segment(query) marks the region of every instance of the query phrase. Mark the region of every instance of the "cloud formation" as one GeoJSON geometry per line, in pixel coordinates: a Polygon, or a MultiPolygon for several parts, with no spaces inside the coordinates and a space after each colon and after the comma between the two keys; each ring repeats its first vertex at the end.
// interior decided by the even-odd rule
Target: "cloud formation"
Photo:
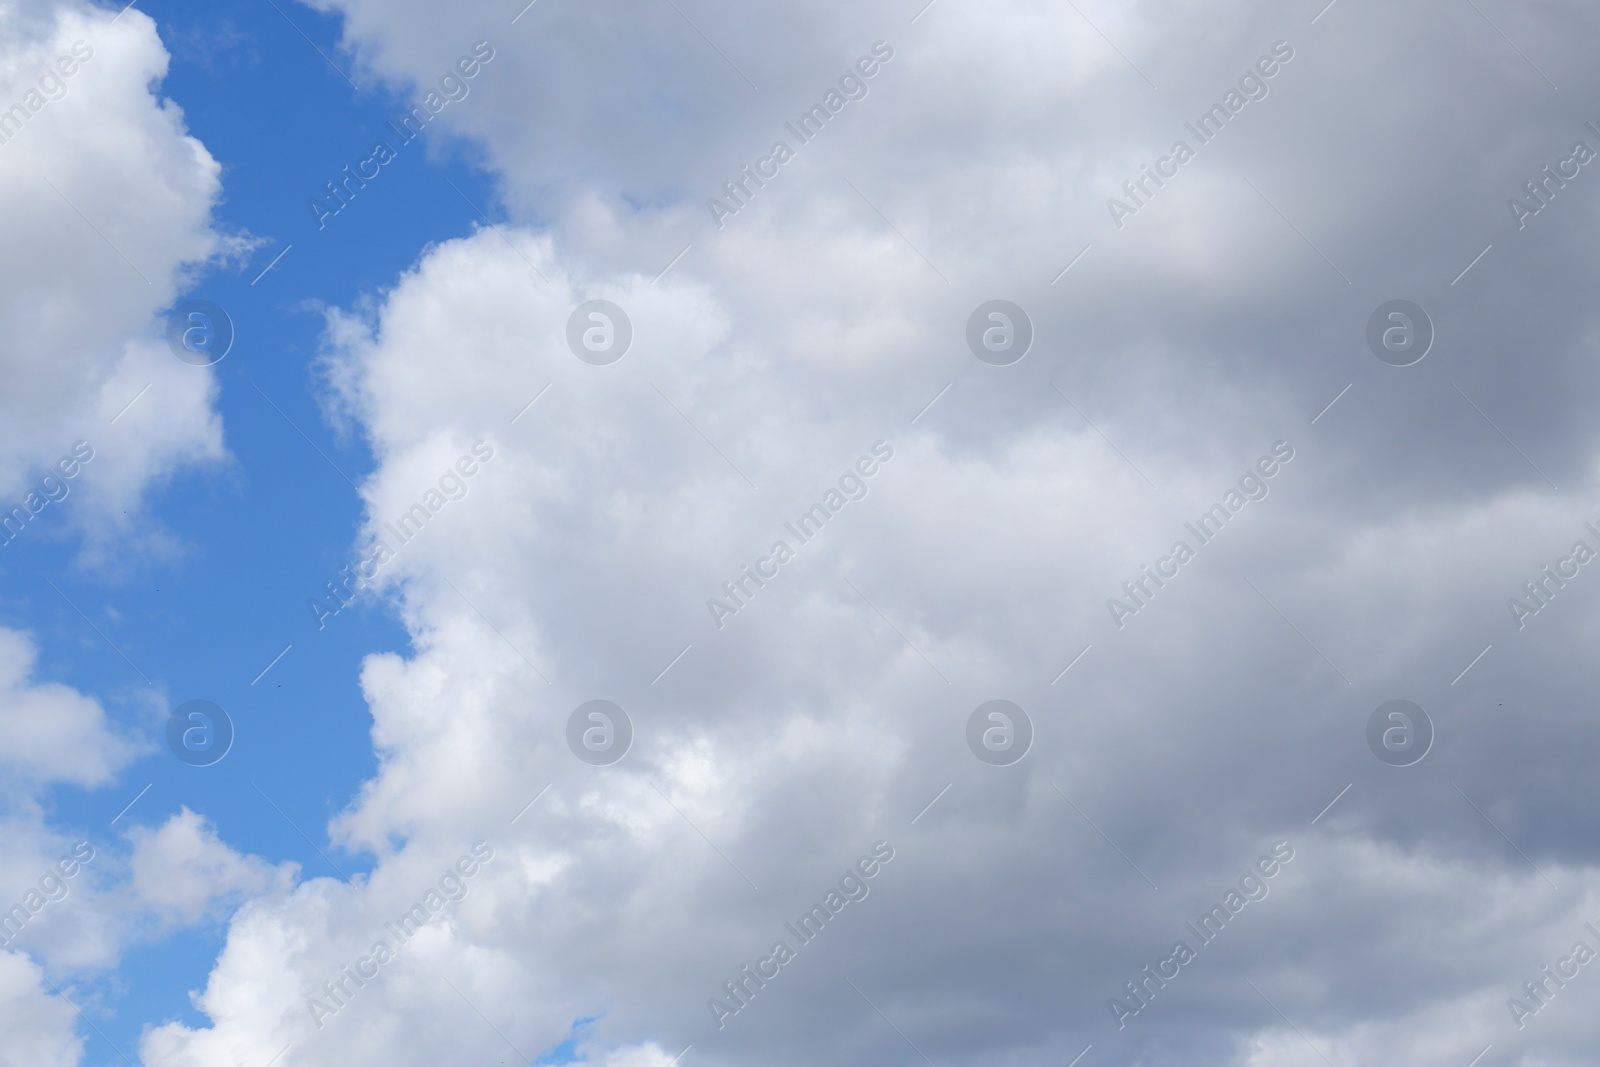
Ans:
{"type": "MultiPolygon", "coordinates": [[[[373,449],[359,553],[479,440],[494,450],[465,496],[435,509],[373,583],[405,624],[412,648],[370,656],[361,677],[379,769],[330,827],[336,842],[377,861],[368,878],[279,884],[231,852],[197,893],[146,896],[193,916],[218,886],[251,893],[197,1002],[210,1024],[161,1023],[140,1050],[151,1065],[245,1062],[422,1064],[446,1057],[537,1056],[573,1038],[598,1062],[665,1062],[687,1045],[702,1062],[1069,1062],[1256,1063],[1468,1062],[1482,1051],[1556,1066],[1586,1062],[1600,982],[1577,977],[1531,1019],[1506,1007],[1597,915],[1587,674],[1596,603],[1578,580],[1522,631],[1504,603],[1588,521],[1596,521],[1591,302],[1582,277],[1596,216],[1576,177],[1529,222],[1504,203],[1585,132],[1563,101],[1600,97],[1579,45],[1595,15],[1568,4],[1528,13],[1393,9],[1041,4],[747,8],[537,4],[511,24],[503,4],[328,0],[366,71],[409,92],[479,38],[497,57],[439,123],[483,152],[508,220],[429,247],[389,288],[327,318],[326,387],[373,449]],[[872,840],[897,850],[844,936],[817,943],[723,1029],[705,1001],[872,840]],[[894,448],[867,497],[830,511],[826,533],[722,627],[705,602],[877,440],[894,448]],[[472,842],[490,842],[497,860],[329,1020],[306,1006],[472,842]],[[880,39],[895,60],[732,218],[712,218],[704,203],[880,39]],[[1126,986],[1249,866],[1284,840],[1295,850],[1264,900],[1170,985],[1126,986]],[[1438,737],[1426,760],[1397,768],[1366,747],[1372,709],[1401,695],[1429,709],[1438,737]],[[1367,349],[1368,316],[1395,297],[1423,304],[1439,334],[1423,362],[1398,368],[1367,349]],[[963,731],[974,707],[1002,696],[1029,712],[1034,747],[1004,768],[975,759],[963,731]],[[567,749],[567,716],[599,697],[631,716],[634,746],[620,762],[595,768],[567,749]],[[999,297],[1027,309],[1034,347],[1007,367],[978,358],[966,342],[972,310],[999,297]],[[569,318],[594,299],[624,308],[633,339],[621,359],[599,366],[569,346],[569,318]],[[1168,588],[1143,576],[1197,515],[1233,515],[1168,588]],[[1258,499],[1239,474],[1290,440],[1294,461],[1258,499]],[[1131,574],[1142,585],[1133,619],[1106,609],[1131,574]]],[[[172,839],[213,848],[185,811],[172,839]]]]}
{"type": "Polygon", "coordinates": [[[13,498],[78,439],[99,448],[101,463],[85,481],[94,487],[74,513],[81,526],[128,525],[121,512],[135,508],[146,485],[182,466],[222,455],[211,372],[181,364],[166,349],[158,316],[193,280],[197,271],[239,249],[241,241],[214,228],[211,212],[221,193],[220,166],[184,128],[182,111],[151,88],[166,74],[167,56],[150,18],[136,9],[117,14],[82,3],[7,4],[0,7],[7,42],[0,64],[0,132],[7,135],[0,147],[0,239],[10,251],[0,271],[0,365],[8,387],[0,401],[0,493],[13,498]]]}

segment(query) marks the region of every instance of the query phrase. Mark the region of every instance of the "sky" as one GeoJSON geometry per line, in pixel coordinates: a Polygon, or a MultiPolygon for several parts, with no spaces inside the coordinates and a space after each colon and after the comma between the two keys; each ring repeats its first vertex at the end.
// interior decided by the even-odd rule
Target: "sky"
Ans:
{"type": "Polygon", "coordinates": [[[1558,1067],[1590,1063],[1600,1031],[1600,733],[1592,717],[1600,618],[1599,320],[1588,287],[1600,217],[1600,81],[1585,49],[1600,16],[1579,3],[912,1],[738,6],[713,0],[215,0],[211,3],[0,0],[0,1033],[0,1067],[301,1067],[454,1063],[722,1067],[745,1063],[1558,1067]]]}

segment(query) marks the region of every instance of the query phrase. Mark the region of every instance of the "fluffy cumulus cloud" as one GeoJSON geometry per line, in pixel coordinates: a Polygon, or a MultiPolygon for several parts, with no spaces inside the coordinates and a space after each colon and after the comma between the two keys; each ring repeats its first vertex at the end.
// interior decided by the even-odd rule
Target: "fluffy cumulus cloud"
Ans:
{"type": "Polygon", "coordinates": [[[84,1041],[73,1033],[74,1013],[70,1005],[51,995],[44,986],[42,971],[23,954],[0,950],[0,1017],[6,1037],[4,1051],[0,1053],[0,1062],[9,1067],[37,1064],[41,1067],[74,1067],[80,1060],[84,1041]]]}
{"type": "Polygon", "coordinates": [[[0,368],[8,386],[0,400],[0,489],[8,500],[40,491],[38,483],[76,442],[86,442],[96,457],[80,474],[91,505],[76,512],[97,527],[135,509],[144,486],[178,466],[220,456],[222,444],[211,372],[179,362],[166,350],[159,315],[188,287],[196,270],[240,245],[214,228],[210,212],[221,191],[220,166],[185,129],[182,111],[153,89],[166,72],[167,54],[149,17],[135,9],[120,14],[83,3],[0,3],[5,42],[0,61],[0,236],[9,253],[0,272],[0,368]]]}
{"type": "Polygon", "coordinates": [[[27,634],[0,628],[0,701],[7,711],[0,723],[0,758],[18,780],[70,782],[82,785],[103,785],[135,754],[135,744],[113,732],[100,703],[64,685],[38,681],[33,674],[38,652],[27,634]]]}
{"type": "MultiPolygon", "coordinates": [[[[155,830],[134,828],[121,837],[108,830],[77,831],[54,826],[28,791],[10,789],[0,831],[5,846],[0,903],[0,1062],[76,1064],[81,1051],[80,1021],[72,1005],[86,984],[113,971],[129,946],[142,946],[177,931],[214,923],[233,913],[241,901],[280,898],[295,881],[294,865],[273,866],[229,848],[206,821],[185,807],[155,830]]],[[[75,741],[85,752],[104,742],[93,727],[74,722],[67,707],[61,731],[75,730],[75,741]]],[[[60,692],[60,687],[39,687],[42,692],[13,694],[12,704],[83,698],[60,692]]]]}
{"type": "Polygon", "coordinates": [[[138,908],[169,922],[195,923],[229,901],[258,896],[274,888],[284,889],[293,872],[287,868],[273,868],[255,857],[241,855],[222,842],[203,818],[185,807],[157,830],[133,830],[128,899],[138,908]]]}
{"type": "Polygon", "coordinates": [[[1594,18],[1578,6],[1428,13],[1361,5],[957,5],[658,6],[513,4],[327,0],[367,70],[419,93],[477,39],[497,50],[448,122],[485,152],[512,220],[429,248],[386,292],[329,319],[327,385],[373,446],[358,574],[404,619],[413,647],[369,658],[362,675],[380,767],[332,827],[336,842],[377,857],[369,878],[312,880],[245,905],[198,1001],[210,1025],[165,1024],[145,1035],[146,1063],[250,1062],[412,1064],[569,1051],[606,1063],[706,1062],[1058,1062],[1216,1064],[1421,1062],[1583,1064],[1594,1046],[1600,936],[1588,654],[1599,621],[1580,539],[1595,549],[1594,316],[1583,277],[1596,220],[1582,172],[1521,220],[1505,201],[1589,133],[1562,100],[1597,99],[1600,82],[1578,45],[1594,18]],[[1367,351],[1368,315],[1397,296],[1424,304],[1438,333],[1425,361],[1396,369],[1367,351]],[[1397,768],[1368,750],[1368,716],[1394,697],[1421,704],[1436,732],[1427,759],[1397,768]],[[1020,363],[992,367],[967,348],[968,316],[995,297],[1025,308],[1035,340],[1020,363]],[[969,716],[996,697],[1025,709],[1035,736],[1019,763],[992,767],[969,746],[969,716]],[[621,360],[597,366],[569,346],[569,316],[593,299],[625,308],[632,341],[621,360]],[[582,733],[625,724],[570,715],[600,697],[627,711],[632,747],[607,767],[581,762],[582,733]],[[787,128],[818,103],[829,117],[805,143],[787,128]]]}

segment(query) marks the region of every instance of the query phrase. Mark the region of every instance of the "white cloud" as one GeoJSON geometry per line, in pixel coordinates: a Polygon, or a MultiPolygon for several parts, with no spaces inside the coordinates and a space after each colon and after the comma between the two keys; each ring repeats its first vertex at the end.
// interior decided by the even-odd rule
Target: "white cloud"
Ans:
{"type": "Polygon", "coordinates": [[[240,245],[214,229],[210,213],[220,194],[220,166],[185,129],[181,110],[152,90],[166,71],[167,57],[150,18],[135,7],[122,14],[74,2],[37,8],[9,2],[0,8],[0,22],[10,30],[0,60],[0,108],[17,103],[0,153],[0,240],[8,250],[0,272],[0,367],[8,385],[0,405],[0,494],[10,507],[78,439],[99,450],[81,484],[93,485],[88,508],[74,507],[76,521],[95,528],[121,519],[147,484],[180,466],[221,456],[211,371],[182,364],[164,350],[164,323],[155,316],[189,286],[196,270],[240,245]],[[113,426],[109,421],[148,384],[151,390],[113,426]],[[53,97],[33,112],[42,78],[53,97]]]}
{"type": "Polygon", "coordinates": [[[49,992],[43,973],[26,955],[0,950],[0,1036],[0,1064],[4,1067],[77,1067],[85,1041],[74,1033],[76,1014],[69,1004],[49,992]]]}
{"type": "Polygon", "coordinates": [[[103,785],[138,752],[135,743],[114,733],[99,702],[63,684],[37,681],[33,675],[38,652],[28,635],[0,628],[0,703],[7,711],[0,719],[0,763],[5,763],[25,782],[59,781],[88,786],[103,785]]]}
{"type": "Polygon", "coordinates": [[[215,829],[200,816],[184,807],[157,830],[137,828],[131,832],[133,849],[129,864],[131,876],[124,899],[134,907],[151,912],[167,923],[192,924],[214,914],[222,907],[246,897],[285,891],[293,882],[293,865],[274,867],[253,856],[240,855],[218,838],[215,829]]]}

